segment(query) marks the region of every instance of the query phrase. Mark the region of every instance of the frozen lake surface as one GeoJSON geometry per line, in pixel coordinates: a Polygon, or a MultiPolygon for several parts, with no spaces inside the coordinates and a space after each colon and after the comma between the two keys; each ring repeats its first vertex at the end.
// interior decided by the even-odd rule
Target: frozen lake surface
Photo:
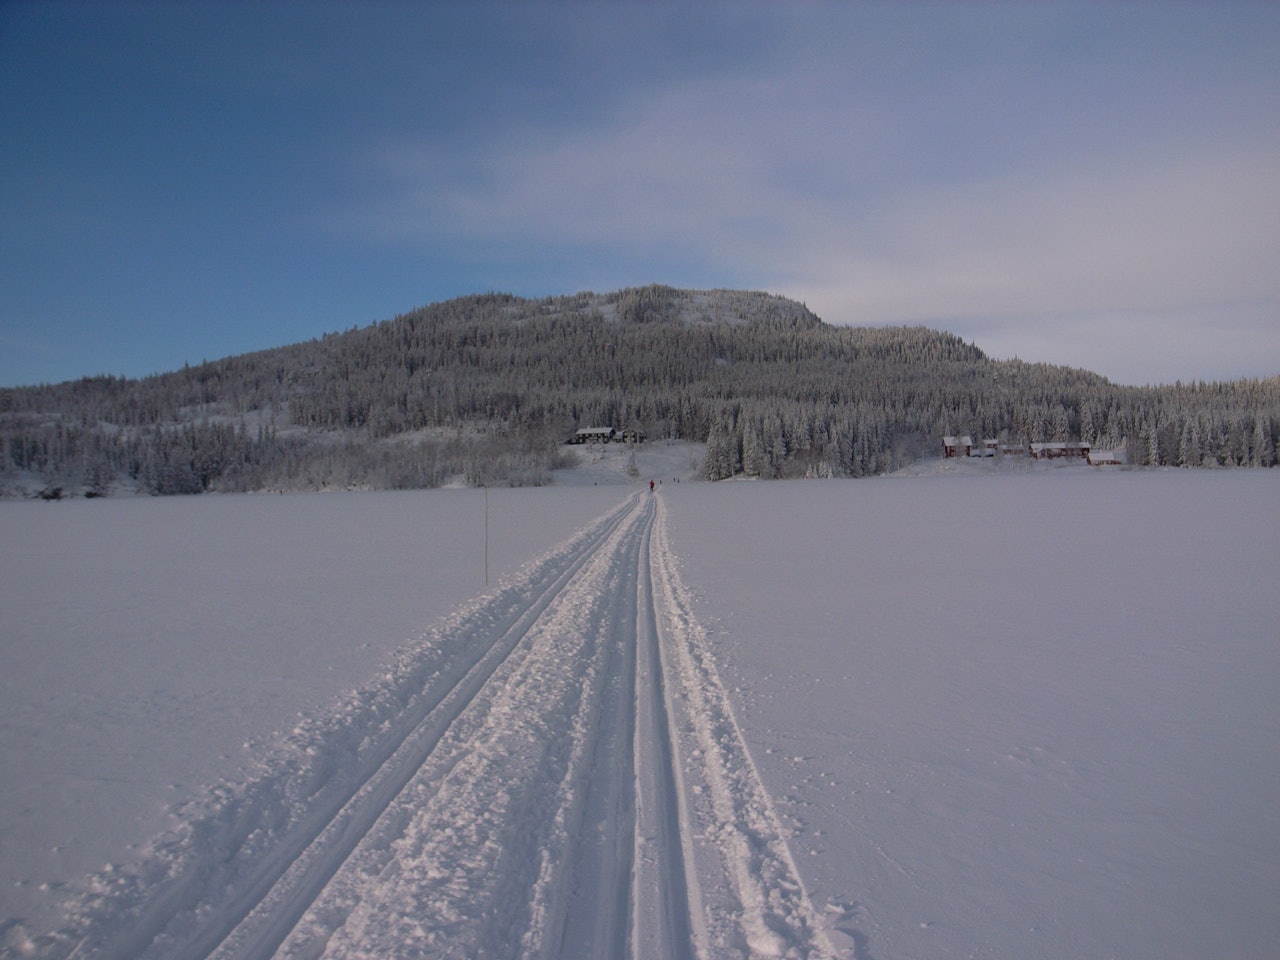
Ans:
{"type": "MultiPolygon", "coordinates": [[[[679,458],[639,464],[663,481],[652,502],[644,486],[613,484],[608,463],[585,464],[574,486],[489,492],[490,589],[485,589],[482,491],[0,504],[0,915],[7,954],[67,955],[72,931],[108,957],[154,897],[157,869],[193,870],[214,853],[193,839],[193,823],[238,829],[236,798],[294,797],[280,822],[261,823],[237,876],[263,877],[272,849],[294,841],[288,817],[314,816],[370,743],[401,721],[384,702],[407,681],[456,696],[459,650],[498,650],[456,723],[484,746],[444,773],[447,733],[405,774],[406,790],[438,798],[414,806],[386,789],[360,847],[308,846],[335,874],[316,897],[289,892],[287,873],[258,902],[257,913],[299,914],[277,943],[248,907],[208,898],[201,908],[228,928],[225,956],[278,947],[282,955],[416,955],[422,944],[491,945],[518,956],[549,945],[544,917],[610,916],[607,924],[565,919],[561,953],[601,942],[645,957],[678,943],[720,956],[785,954],[866,958],[1271,956],[1280,936],[1280,513],[1280,475],[1273,472],[1094,472],[1081,468],[1008,476],[944,476],[794,483],[691,484],[679,458]],[[533,896],[488,884],[467,843],[425,844],[455,818],[438,785],[466,775],[452,790],[472,800],[528,776],[527,796],[558,796],[555,809],[583,830],[545,827],[545,843],[565,864],[518,853],[517,836],[544,830],[530,808],[492,825],[489,843],[533,896]],[[462,914],[431,928],[374,936],[413,904],[447,905],[425,863],[448,864],[454,880],[524,921],[514,933],[462,914]],[[664,883],[683,874],[685,910],[644,899],[630,874],[664,883]],[[569,876],[614,877],[622,892],[605,909],[573,892],[569,876]],[[534,740],[498,719],[546,715],[545,764],[532,764],[534,740]],[[280,772],[287,758],[308,758],[309,795],[280,772]],[[657,918],[667,941],[649,943],[634,918],[657,918]],[[373,882],[399,849],[402,880],[373,882]],[[499,626],[524,617],[527,631],[499,641],[499,626]],[[523,675],[568,677],[570,685],[524,684],[523,675]],[[601,847],[586,834],[622,837],[601,847]]],[[[163,935],[202,956],[189,916],[175,907],[163,935]]]]}
{"type": "Polygon", "coordinates": [[[695,610],[716,636],[714,647],[767,786],[797,828],[791,843],[814,898],[833,903],[873,957],[1268,957],[1280,935],[1280,625],[1280,476],[1189,472],[1095,474],[1071,470],[1048,474],[805,483],[785,490],[762,484],[685,488],[669,499],[686,581],[701,598],[695,610]]]}

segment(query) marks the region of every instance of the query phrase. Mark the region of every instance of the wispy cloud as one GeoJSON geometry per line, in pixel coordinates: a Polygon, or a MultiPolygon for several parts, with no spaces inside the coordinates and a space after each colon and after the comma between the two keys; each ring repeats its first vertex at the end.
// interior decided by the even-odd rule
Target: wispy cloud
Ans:
{"type": "Polygon", "coordinates": [[[1280,245],[1280,178],[1274,177],[1274,153],[1258,143],[1196,145],[1196,154],[1153,153],[1137,143],[1118,157],[1113,150],[1090,167],[1060,167],[1049,157],[1015,175],[954,177],[939,183],[900,174],[916,160],[874,152],[868,144],[895,144],[895,123],[872,109],[806,103],[799,83],[789,90],[773,81],[752,85],[714,83],[662,95],[610,126],[547,142],[531,136],[465,158],[443,154],[431,143],[390,147],[379,160],[390,191],[381,207],[366,212],[365,227],[403,240],[437,235],[443,229],[478,242],[605,247],[621,258],[662,247],[715,268],[758,276],[760,284],[801,295],[833,321],[867,323],[914,322],[985,317],[1052,318],[1069,313],[1180,310],[1193,305],[1280,300],[1280,273],[1273,268],[1280,245]]]}
{"type": "Polygon", "coordinates": [[[745,277],[750,284],[801,297],[829,321],[855,323],[925,322],[939,326],[1020,330],[1023,343],[1058,346],[1067,316],[1095,343],[1096,324],[1129,329],[1134,342],[1161,328],[1149,349],[1171,351],[1185,339],[1169,333],[1209,316],[1267,333],[1255,314],[1280,304],[1280,179],[1274,175],[1280,130],[1265,111],[1280,101],[1280,91],[1247,76],[1242,93],[1231,85],[1231,71],[1191,45],[1184,65],[1177,36],[1133,67],[1120,36],[1101,41],[1085,31],[1075,58],[1048,59],[1049,41],[1067,18],[1059,11],[983,36],[972,29],[915,29],[903,21],[869,39],[851,30],[847,49],[829,39],[807,48],[796,34],[779,43],[777,59],[721,69],[677,84],[635,82],[604,120],[582,125],[519,122],[467,143],[444,143],[429,135],[391,138],[368,160],[378,189],[350,220],[369,236],[400,242],[437,242],[443,234],[474,251],[540,251],[567,260],[588,249],[616,262],[678,263],[708,277],[745,277]]]}
{"type": "MultiPolygon", "coordinates": [[[[9,135],[0,151],[0,235],[6,269],[0,327],[68,330],[66,318],[92,316],[129,368],[167,336],[167,357],[245,348],[228,315],[276,336],[486,287],[544,293],[658,280],[692,286],[748,286],[798,296],[833,323],[922,322],[994,338],[982,346],[1049,345],[1070,324],[1096,343],[1103,323],[1134,340],[1163,325],[1188,333],[1149,341],[1181,376],[1199,316],[1258,332],[1238,369],[1269,353],[1264,327],[1280,298],[1280,179],[1273,174],[1280,151],[1280,6],[1248,2],[1203,4],[917,3],[484,4],[261,6],[169,9],[20,7],[8,18],[0,102],[9,135]],[[219,346],[192,348],[192,338],[216,330],[219,346]]],[[[87,339],[66,335],[73,370],[101,363],[87,339]]],[[[1203,326],[1215,347],[1235,339],[1203,326]]]]}
{"type": "Polygon", "coordinates": [[[549,137],[534,129],[476,147],[443,146],[429,138],[387,145],[370,162],[388,189],[379,202],[363,210],[361,225],[376,234],[409,239],[430,235],[442,221],[462,234],[498,239],[529,238],[532,242],[605,243],[617,247],[685,240],[696,244],[722,238],[725,230],[746,219],[758,219],[763,205],[771,222],[786,220],[785,202],[771,169],[778,156],[768,140],[787,137],[785,131],[771,130],[769,139],[741,108],[741,102],[753,93],[734,84],[710,84],[699,89],[663,93],[637,110],[604,127],[549,137]]]}
{"type": "Polygon", "coordinates": [[[1135,385],[1276,376],[1280,369],[1280,313],[1275,302],[1223,303],[1176,310],[1119,311],[1034,317],[970,318],[950,325],[953,331],[980,344],[991,356],[1004,359],[1016,357],[1089,369],[1120,383],[1135,385]]]}
{"type": "Polygon", "coordinates": [[[852,231],[828,222],[791,268],[796,281],[837,305],[843,319],[859,322],[1021,314],[1169,309],[1199,304],[1280,298],[1280,277],[1271,266],[1280,247],[1280,181],[1271,175],[1272,157],[1245,149],[1191,157],[1130,157],[1110,170],[1050,171],[1025,182],[992,182],[917,191],[894,199],[852,231]]]}

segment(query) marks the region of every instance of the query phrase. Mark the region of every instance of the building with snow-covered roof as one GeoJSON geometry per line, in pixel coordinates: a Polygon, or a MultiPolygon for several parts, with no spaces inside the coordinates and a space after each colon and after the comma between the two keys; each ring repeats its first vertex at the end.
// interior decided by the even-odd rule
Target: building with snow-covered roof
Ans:
{"type": "Polygon", "coordinates": [[[1074,458],[1087,459],[1091,449],[1091,444],[1084,442],[1044,442],[1042,443],[1031,443],[1030,448],[1031,456],[1036,459],[1059,459],[1074,458]]]}
{"type": "Polygon", "coordinates": [[[613,427],[590,427],[577,429],[575,436],[568,441],[571,443],[607,443],[614,439],[616,432],[613,427]]]}
{"type": "Polygon", "coordinates": [[[1111,465],[1116,466],[1124,465],[1126,461],[1126,452],[1122,449],[1099,449],[1088,452],[1088,461],[1090,465],[1097,466],[1111,465]]]}

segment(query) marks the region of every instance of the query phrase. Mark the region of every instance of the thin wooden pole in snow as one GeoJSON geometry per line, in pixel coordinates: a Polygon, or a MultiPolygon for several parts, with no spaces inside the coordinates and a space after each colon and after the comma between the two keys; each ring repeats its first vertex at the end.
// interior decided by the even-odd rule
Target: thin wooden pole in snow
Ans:
{"type": "Polygon", "coordinates": [[[485,580],[486,589],[489,585],[489,511],[488,486],[485,484],[484,491],[484,558],[485,580]]]}

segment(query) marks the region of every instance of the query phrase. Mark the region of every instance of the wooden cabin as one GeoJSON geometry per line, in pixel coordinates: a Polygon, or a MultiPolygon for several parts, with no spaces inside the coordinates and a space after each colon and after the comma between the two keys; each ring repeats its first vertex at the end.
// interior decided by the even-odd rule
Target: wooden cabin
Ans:
{"type": "Polygon", "coordinates": [[[590,427],[577,429],[576,434],[567,442],[572,444],[595,443],[607,443],[615,438],[616,432],[613,427],[590,427]]]}
{"type": "Polygon", "coordinates": [[[1101,449],[1089,451],[1088,461],[1091,466],[1120,466],[1125,464],[1125,451],[1121,449],[1112,449],[1106,450],[1101,449]]]}

